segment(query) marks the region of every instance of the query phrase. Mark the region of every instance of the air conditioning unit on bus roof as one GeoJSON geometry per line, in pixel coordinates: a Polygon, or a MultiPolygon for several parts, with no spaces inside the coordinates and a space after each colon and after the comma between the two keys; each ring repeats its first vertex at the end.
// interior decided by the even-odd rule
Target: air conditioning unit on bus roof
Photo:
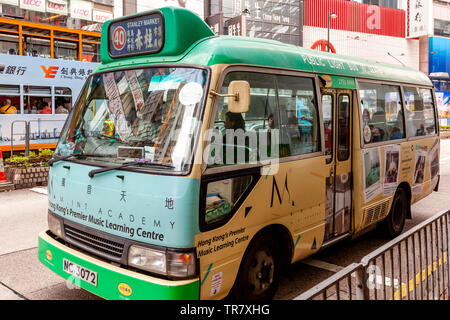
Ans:
{"type": "Polygon", "coordinates": [[[430,73],[429,76],[432,77],[439,77],[448,78],[450,77],[448,73],[446,72],[433,72],[435,73],[430,73]]]}

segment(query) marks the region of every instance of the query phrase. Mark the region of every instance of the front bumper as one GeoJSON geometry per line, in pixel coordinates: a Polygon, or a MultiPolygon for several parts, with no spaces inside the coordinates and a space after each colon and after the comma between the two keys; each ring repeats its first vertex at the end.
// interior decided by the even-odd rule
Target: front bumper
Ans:
{"type": "Polygon", "coordinates": [[[49,236],[48,231],[44,231],[39,234],[38,243],[38,258],[46,267],[67,280],[75,283],[82,288],[102,298],[115,300],[120,299],[146,300],[150,299],[159,300],[190,300],[199,298],[199,279],[179,280],[166,280],[142,274],[114,266],[103,261],[92,257],[72,249],[62,244],[49,236]],[[69,274],[63,271],[63,260],[64,258],[81,266],[98,273],[97,287],[82,280],[75,279],[69,274]],[[123,294],[119,288],[123,288],[124,286],[130,289],[123,294]]]}

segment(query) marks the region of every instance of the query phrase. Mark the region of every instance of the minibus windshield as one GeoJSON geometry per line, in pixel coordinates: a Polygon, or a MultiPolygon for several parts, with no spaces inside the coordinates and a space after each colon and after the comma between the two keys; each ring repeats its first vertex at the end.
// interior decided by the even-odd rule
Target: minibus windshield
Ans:
{"type": "Polygon", "coordinates": [[[186,68],[151,67],[138,69],[120,70],[95,74],[88,79],[77,106],[64,127],[55,155],[62,157],[81,153],[88,154],[87,160],[102,163],[107,166],[116,166],[133,161],[147,165],[138,167],[153,167],[159,170],[187,171],[193,155],[195,137],[201,122],[201,109],[205,96],[207,80],[207,71],[202,69],[186,68]]]}

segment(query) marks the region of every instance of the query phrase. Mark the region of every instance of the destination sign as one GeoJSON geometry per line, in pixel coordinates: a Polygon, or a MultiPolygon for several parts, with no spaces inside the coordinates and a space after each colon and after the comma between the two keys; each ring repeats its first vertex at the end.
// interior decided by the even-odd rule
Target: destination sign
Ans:
{"type": "Polygon", "coordinates": [[[109,53],[112,58],[116,58],[146,54],[155,53],[160,51],[164,44],[164,32],[163,17],[161,13],[157,12],[151,14],[147,14],[120,20],[111,23],[109,27],[108,38],[108,47],[109,53]]]}

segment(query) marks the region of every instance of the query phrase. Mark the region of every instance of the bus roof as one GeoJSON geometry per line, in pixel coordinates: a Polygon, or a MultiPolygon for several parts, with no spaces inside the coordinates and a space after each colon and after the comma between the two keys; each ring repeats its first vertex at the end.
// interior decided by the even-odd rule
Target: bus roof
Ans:
{"type": "MultiPolygon", "coordinates": [[[[426,74],[418,70],[404,66],[394,65],[352,57],[317,51],[283,43],[278,41],[247,37],[215,36],[206,24],[196,15],[188,10],[180,8],[166,7],[158,10],[164,15],[165,37],[165,43],[162,50],[154,54],[147,54],[114,59],[108,53],[108,43],[107,36],[110,23],[116,20],[111,20],[104,24],[102,32],[101,56],[103,64],[96,70],[100,71],[112,68],[136,66],[152,64],[182,64],[208,66],[219,64],[239,64],[255,66],[261,66],[310,72],[380,80],[407,83],[425,86],[432,86],[432,83],[426,74]]],[[[155,13],[154,9],[147,14],[155,13]]],[[[136,17],[132,15],[128,18],[136,17]]]]}

